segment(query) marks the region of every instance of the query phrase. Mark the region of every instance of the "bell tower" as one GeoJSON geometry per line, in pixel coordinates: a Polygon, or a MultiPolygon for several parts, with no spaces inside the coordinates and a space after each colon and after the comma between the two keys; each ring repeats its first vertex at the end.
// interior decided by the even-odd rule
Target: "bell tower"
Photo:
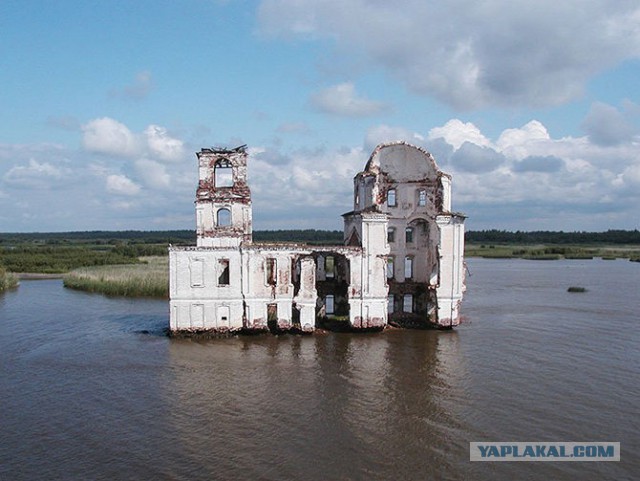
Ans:
{"type": "Polygon", "coordinates": [[[203,148],[197,154],[199,169],[199,181],[196,196],[196,219],[197,247],[238,247],[243,241],[252,242],[252,218],[251,195],[247,182],[247,159],[246,144],[233,149],[215,148],[203,148]]]}

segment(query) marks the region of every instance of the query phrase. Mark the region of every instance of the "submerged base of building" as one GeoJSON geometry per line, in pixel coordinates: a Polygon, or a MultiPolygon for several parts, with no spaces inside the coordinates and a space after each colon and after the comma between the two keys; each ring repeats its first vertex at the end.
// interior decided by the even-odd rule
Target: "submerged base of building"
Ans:
{"type": "Polygon", "coordinates": [[[376,321],[354,325],[346,321],[327,318],[320,321],[316,327],[304,329],[298,325],[290,325],[283,323],[276,327],[261,329],[242,328],[238,329],[213,328],[207,329],[188,329],[166,330],[168,337],[179,339],[217,339],[238,336],[291,335],[310,335],[333,332],[344,333],[367,333],[382,332],[388,329],[452,330],[455,325],[441,325],[424,322],[401,323],[393,321],[386,325],[376,321]]]}

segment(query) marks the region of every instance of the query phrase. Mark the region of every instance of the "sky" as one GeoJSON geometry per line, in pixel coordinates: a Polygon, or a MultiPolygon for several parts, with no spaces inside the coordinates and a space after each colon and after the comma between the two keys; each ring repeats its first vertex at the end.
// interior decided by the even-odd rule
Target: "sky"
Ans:
{"type": "Polygon", "coordinates": [[[640,3],[636,0],[482,0],[200,0],[72,1],[1,0],[0,5],[0,232],[192,229],[195,223],[196,152],[205,147],[235,147],[247,143],[255,229],[342,229],[341,214],[352,209],[353,175],[362,170],[372,150],[381,142],[403,140],[427,149],[453,180],[453,210],[467,214],[466,229],[597,231],[640,228],[640,3]]]}

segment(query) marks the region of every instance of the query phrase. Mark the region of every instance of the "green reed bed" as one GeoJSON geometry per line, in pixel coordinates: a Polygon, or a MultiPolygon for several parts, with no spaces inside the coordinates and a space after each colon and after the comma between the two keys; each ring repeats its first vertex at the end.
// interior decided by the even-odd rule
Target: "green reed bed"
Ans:
{"type": "Polygon", "coordinates": [[[5,268],[0,267],[0,292],[9,289],[16,287],[18,284],[18,279],[13,273],[7,272],[5,268]]]}
{"type": "Polygon", "coordinates": [[[169,279],[168,274],[168,257],[150,257],[142,259],[143,263],[130,265],[119,265],[88,267],[80,268],[72,271],[64,276],[64,286],[69,288],[111,295],[116,295],[134,297],[155,297],[168,298],[169,279]]]}
{"type": "Polygon", "coordinates": [[[598,257],[605,259],[628,258],[632,260],[637,259],[640,255],[640,250],[635,246],[618,247],[604,246],[574,246],[534,245],[530,246],[520,245],[487,245],[467,244],[465,248],[465,256],[470,257],[497,258],[520,258],[532,260],[582,259],[591,259],[598,257]]]}

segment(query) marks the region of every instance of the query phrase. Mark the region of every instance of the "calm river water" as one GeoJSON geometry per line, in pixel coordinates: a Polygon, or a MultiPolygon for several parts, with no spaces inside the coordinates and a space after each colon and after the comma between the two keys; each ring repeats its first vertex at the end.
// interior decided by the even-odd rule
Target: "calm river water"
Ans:
{"type": "Polygon", "coordinates": [[[469,259],[468,291],[464,302],[465,324],[452,332],[390,330],[379,334],[331,334],[246,337],[207,341],[171,340],[160,334],[168,322],[168,305],[164,301],[111,298],[63,289],[61,281],[23,281],[19,289],[0,295],[0,479],[5,480],[233,480],[563,480],[640,479],[640,264],[626,261],[541,261],[469,259]],[[621,462],[469,463],[469,441],[621,441],[621,462]],[[570,294],[565,290],[574,285],[587,287],[586,294],[570,294]]]}

